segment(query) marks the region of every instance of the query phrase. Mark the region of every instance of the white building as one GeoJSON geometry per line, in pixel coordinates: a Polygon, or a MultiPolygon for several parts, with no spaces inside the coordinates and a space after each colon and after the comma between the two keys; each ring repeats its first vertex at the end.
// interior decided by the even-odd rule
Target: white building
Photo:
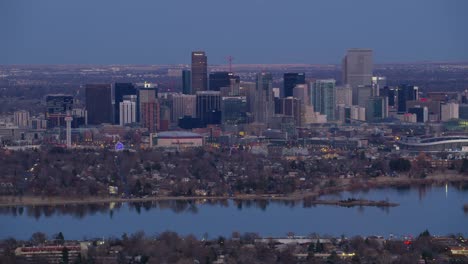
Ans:
{"type": "Polygon", "coordinates": [[[14,112],[14,124],[20,128],[25,128],[29,127],[30,119],[30,114],[28,111],[22,110],[20,111],[18,111],[14,112]]]}
{"type": "Polygon", "coordinates": [[[353,120],[366,121],[366,109],[365,107],[357,106],[351,106],[350,109],[350,118],[353,120]]]}
{"type": "Polygon", "coordinates": [[[442,104],[441,107],[441,121],[447,121],[451,119],[458,119],[459,117],[459,104],[457,103],[449,102],[451,103],[442,104]]]}
{"type": "Polygon", "coordinates": [[[150,141],[150,147],[176,148],[199,147],[203,146],[203,136],[195,133],[183,131],[166,131],[168,132],[163,132],[151,134],[150,141]]]}
{"type": "Polygon", "coordinates": [[[136,116],[136,102],[134,102],[129,100],[125,100],[122,103],[121,101],[119,107],[120,115],[119,125],[123,126],[127,124],[135,123],[137,121],[136,116]]]}

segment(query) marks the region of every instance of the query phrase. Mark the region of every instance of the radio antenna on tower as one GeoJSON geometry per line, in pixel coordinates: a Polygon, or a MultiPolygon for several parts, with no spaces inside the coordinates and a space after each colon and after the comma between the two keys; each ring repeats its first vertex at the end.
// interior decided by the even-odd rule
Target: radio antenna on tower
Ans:
{"type": "Polygon", "coordinates": [[[229,66],[229,72],[233,73],[232,72],[232,62],[234,58],[230,55],[227,57],[227,59],[229,66]]]}

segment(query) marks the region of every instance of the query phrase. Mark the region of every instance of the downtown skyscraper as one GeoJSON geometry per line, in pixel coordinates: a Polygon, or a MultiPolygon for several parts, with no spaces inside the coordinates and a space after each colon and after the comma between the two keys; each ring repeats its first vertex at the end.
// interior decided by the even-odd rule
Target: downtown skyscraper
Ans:
{"type": "Polygon", "coordinates": [[[336,94],[335,79],[327,79],[325,80],[317,80],[313,83],[310,84],[311,90],[311,102],[314,108],[314,111],[326,115],[328,121],[336,121],[336,94]]]}
{"type": "Polygon", "coordinates": [[[305,73],[284,73],[284,74],[283,78],[284,82],[283,92],[281,93],[281,97],[288,97],[293,96],[293,89],[299,84],[305,84],[305,73]]]}
{"type": "Polygon", "coordinates": [[[260,123],[268,124],[270,120],[274,113],[274,99],[272,83],[272,75],[269,73],[258,73],[256,77],[256,85],[255,90],[253,94],[254,97],[253,112],[255,122],[260,123]]]}
{"type": "Polygon", "coordinates": [[[357,104],[356,94],[359,86],[372,86],[373,64],[373,51],[370,49],[349,49],[346,55],[343,59],[342,68],[342,79],[343,85],[349,84],[353,90],[353,104],[357,104]]]}
{"type": "Polygon", "coordinates": [[[199,91],[208,91],[208,82],[207,57],[204,51],[192,51],[191,74],[191,85],[192,93],[195,94],[199,91]]]}
{"type": "Polygon", "coordinates": [[[112,98],[112,89],[111,84],[87,84],[85,88],[86,104],[87,116],[88,124],[93,125],[99,125],[103,123],[107,123],[112,124],[114,121],[113,115],[112,98]]]}

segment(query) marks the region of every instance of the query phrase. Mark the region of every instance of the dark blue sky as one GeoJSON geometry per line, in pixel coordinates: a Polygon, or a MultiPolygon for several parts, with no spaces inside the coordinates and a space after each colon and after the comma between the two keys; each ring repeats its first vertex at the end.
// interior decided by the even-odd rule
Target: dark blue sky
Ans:
{"type": "Polygon", "coordinates": [[[464,0],[341,0],[234,0],[73,0],[0,0],[0,64],[164,64],[189,63],[191,50],[206,50],[210,64],[224,63],[227,55],[235,57],[235,63],[339,63],[347,48],[356,47],[373,48],[376,62],[449,61],[468,61],[468,1],[464,0]]]}

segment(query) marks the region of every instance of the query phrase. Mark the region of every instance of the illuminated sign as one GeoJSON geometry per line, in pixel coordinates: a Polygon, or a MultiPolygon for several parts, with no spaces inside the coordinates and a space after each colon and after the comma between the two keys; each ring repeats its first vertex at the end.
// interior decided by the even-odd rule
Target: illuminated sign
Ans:
{"type": "Polygon", "coordinates": [[[121,151],[124,150],[124,146],[123,143],[119,142],[117,142],[115,146],[115,150],[117,151],[121,151]]]}

